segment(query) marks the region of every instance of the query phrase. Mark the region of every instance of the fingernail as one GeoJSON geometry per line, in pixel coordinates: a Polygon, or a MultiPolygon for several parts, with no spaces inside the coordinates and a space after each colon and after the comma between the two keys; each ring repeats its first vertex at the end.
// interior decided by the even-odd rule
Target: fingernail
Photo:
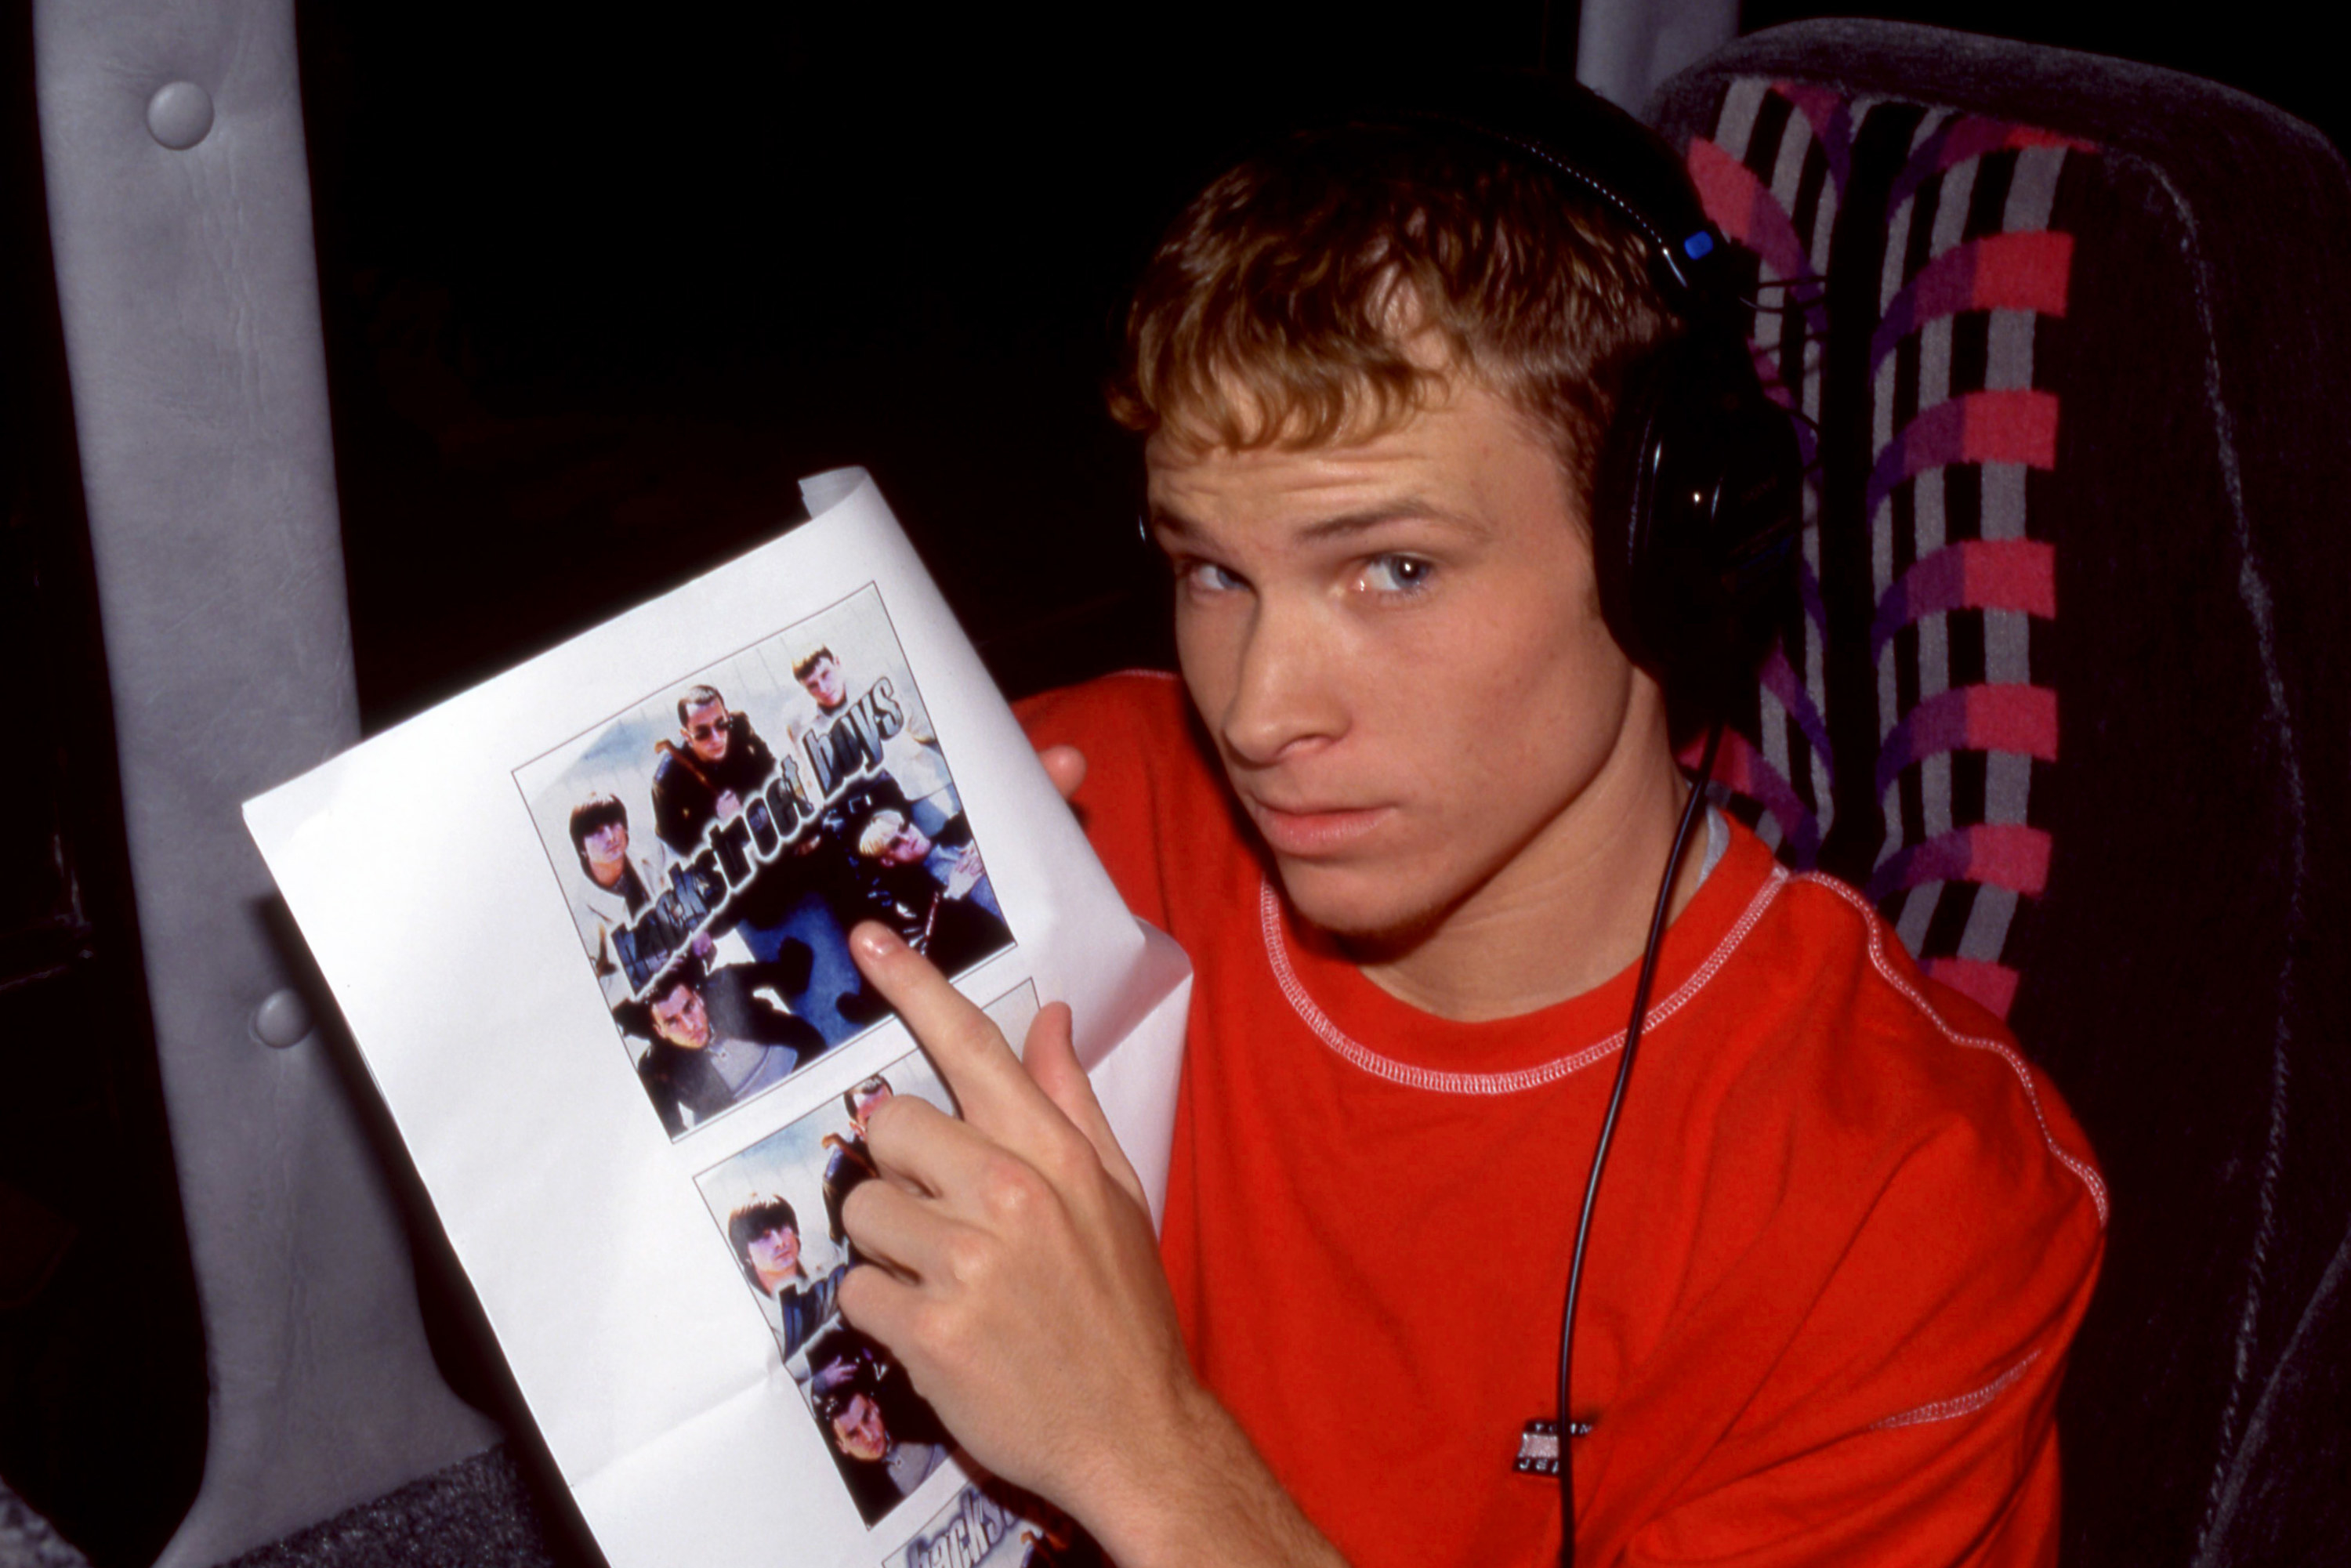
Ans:
{"type": "Polygon", "coordinates": [[[877,959],[886,957],[901,950],[905,945],[898,936],[881,924],[869,922],[856,929],[852,937],[865,954],[877,959]]]}

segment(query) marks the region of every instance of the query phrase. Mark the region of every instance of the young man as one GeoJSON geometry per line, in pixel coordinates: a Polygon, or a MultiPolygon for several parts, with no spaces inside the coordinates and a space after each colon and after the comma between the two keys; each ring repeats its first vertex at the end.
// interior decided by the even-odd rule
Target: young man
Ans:
{"type": "Polygon", "coordinates": [[[808,1346],[810,1406],[831,1446],[838,1470],[867,1524],[877,1522],[945,1461],[949,1441],[935,1413],[906,1385],[906,1376],[877,1344],[852,1327],[832,1328],[808,1346]]]}
{"type": "MultiPolygon", "coordinates": [[[[812,1025],[829,1044],[837,1044],[860,1031],[872,1019],[846,1016],[841,999],[862,989],[847,945],[845,926],[836,914],[839,852],[827,852],[820,830],[805,834],[794,851],[765,863],[729,904],[719,929],[739,935],[755,961],[772,962],[794,942],[808,949],[809,968],[785,998],[796,1014],[812,1025]]],[[[689,858],[698,852],[712,824],[726,824],[746,810],[777,771],[777,759],[741,710],[729,710],[723,694],[710,685],[695,685],[678,698],[679,743],[662,741],[652,785],[658,831],[674,853],[689,858]]]]}
{"type": "MultiPolygon", "coordinates": [[[[977,1459],[1070,1511],[1121,1563],[1531,1563],[1556,1560],[1562,1521],[1555,1481],[1513,1470],[1528,1421],[1555,1416],[1562,1287],[1651,913],[1685,794],[1658,681],[1619,649],[1600,615],[1591,531],[1593,462],[1627,371],[1673,332],[1643,240],[1538,162],[1473,136],[1412,126],[1307,137],[1224,175],[1179,220],[1139,287],[1116,412],[1145,436],[1152,531],[1174,565],[1181,680],[1118,676],[1030,706],[1032,738],[1084,753],[1075,807],[1132,906],[1183,942],[1197,967],[1163,1234],[1154,1243],[1126,1167],[1069,1051],[1066,1011],[1046,1009],[1019,1065],[980,1017],[887,931],[859,929],[860,961],[929,1046],[967,1120],[904,1103],[872,1117],[869,1144],[883,1174],[845,1211],[862,1258],[841,1290],[844,1315],[889,1346],[977,1459]]],[[[2077,1127],[1990,1016],[1922,977],[1861,898],[1823,879],[1785,877],[1756,838],[1718,816],[1679,870],[1644,1039],[1587,1253],[1572,1387],[1578,1563],[2047,1563],[2055,1552],[2055,1388],[2099,1258],[2105,1198],[2077,1127]]]]}
{"type": "Polygon", "coordinates": [[[792,1205],[779,1197],[771,1195],[754,1198],[731,1212],[726,1228],[740,1266],[758,1298],[778,1339],[780,1354],[788,1363],[833,1312],[836,1294],[848,1265],[839,1263],[820,1277],[811,1279],[803,1260],[800,1232],[792,1205]]]}
{"type": "Polygon", "coordinates": [[[821,1034],[805,1020],[776,1009],[752,993],[750,986],[757,966],[726,967],[705,974],[690,962],[656,982],[638,1012],[653,1042],[639,1065],[639,1075],[673,1139],[731,1106],[771,1089],[827,1048],[821,1034]]]}
{"type": "Polygon", "coordinates": [[[946,972],[955,975],[1010,945],[1011,939],[978,851],[962,817],[950,819],[937,842],[902,812],[883,810],[866,821],[857,831],[856,847],[866,915],[890,925],[946,972]]]}
{"type": "Polygon", "coordinates": [[[680,732],[677,742],[660,742],[652,787],[657,834],[674,853],[689,858],[697,852],[711,824],[731,821],[766,784],[777,766],[772,753],[742,712],[729,710],[722,694],[709,685],[696,685],[676,701],[680,732]]]}
{"type": "Polygon", "coordinates": [[[621,1004],[630,998],[631,989],[613,939],[667,887],[666,857],[658,843],[642,847],[632,845],[627,808],[610,793],[594,792],[583,800],[569,812],[569,831],[583,876],[572,888],[574,919],[609,1007],[621,1004]]]}
{"type": "MultiPolygon", "coordinates": [[[[893,696],[906,722],[883,743],[884,771],[903,795],[918,827],[935,838],[948,819],[959,814],[961,809],[944,759],[911,681],[902,671],[893,681],[893,696]]],[[[813,706],[790,721],[794,745],[805,747],[813,733],[845,717],[854,693],[837,655],[827,645],[818,644],[794,659],[793,673],[813,706]]]]}
{"type": "Polygon", "coordinates": [[[820,716],[829,718],[838,716],[845,706],[848,696],[847,683],[837,657],[829,647],[820,644],[802,654],[793,664],[793,674],[815,705],[820,716]]]}

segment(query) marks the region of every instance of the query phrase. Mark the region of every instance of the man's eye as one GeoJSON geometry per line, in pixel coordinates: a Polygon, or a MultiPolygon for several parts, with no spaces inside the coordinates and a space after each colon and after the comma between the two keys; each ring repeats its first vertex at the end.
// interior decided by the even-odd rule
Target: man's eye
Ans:
{"type": "Polygon", "coordinates": [[[1367,591],[1384,593],[1413,593],[1426,589],[1433,577],[1436,564],[1420,557],[1400,554],[1377,556],[1365,564],[1360,581],[1367,591]]]}
{"type": "Polygon", "coordinates": [[[1194,561],[1179,566],[1177,574],[1182,586],[1196,592],[1219,592],[1231,591],[1240,586],[1239,580],[1221,567],[1210,562],[1194,561]]]}

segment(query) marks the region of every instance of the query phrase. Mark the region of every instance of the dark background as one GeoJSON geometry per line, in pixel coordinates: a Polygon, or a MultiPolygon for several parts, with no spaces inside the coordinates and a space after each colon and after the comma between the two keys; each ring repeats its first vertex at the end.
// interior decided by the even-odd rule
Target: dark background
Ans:
{"type": "Polygon", "coordinates": [[[1532,64],[1542,47],[1541,4],[1484,0],[1456,9],[1437,31],[1361,28],[1333,42],[1325,15],[1244,7],[1097,18],[1092,35],[964,16],[897,27],[813,10],[728,26],[482,26],[469,8],[309,5],[302,11],[305,72],[362,701],[371,727],[399,716],[772,533],[795,503],[797,476],[848,462],[872,468],[1000,676],[1017,690],[1158,653],[1151,620],[1113,610],[1132,579],[1136,465],[1131,443],[1102,416],[1099,392],[1126,281],[1176,203],[1301,99],[1412,58],[1532,64]]]}
{"type": "MultiPolygon", "coordinates": [[[[1574,9],[1533,0],[1469,0],[1442,7],[1215,5],[1172,11],[1108,8],[1079,26],[1010,23],[976,9],[904,23],[807,6],[747,23],[483,21],[475,5],[319,4],[299,8],[361,702],[371,727],[403,715],[744,548],[778,526],[799,476],[848,462],[872,468],[1003,683],[1015,693],[1162,655],[1154,618],[1122,612],[1116,596],[1134,587],[1134,450],[1100,413],[1124,287],[1175,207],[1240,148],[1364,81],[1459,65],[1573,67],[1574,9]]],[[[1913,4],[1906,16],[2220,73],[2310,116],[2334,110],[2311,51],[2281,36],[2102,7],[1913,4]]],[[[1750,26],[1818,13],[1817,5],[1750,0],[1750,26]]]]}
{"type": "MultiPolygon", "coordinates": [[[[1159,227],[1192,189],[1249,141],[1369,80],[1462,65],[1573,67],[1575,6],[1533,0],[1113,8],[1053,26],[984,13],[799,7],[713,20],[709,9],[297,1],[362,716],[374,730],[769,537],[796,513],[796,477],[843,463],[871,467],[1002,683],[1015,694],[1167,654],[1152,571],[1133,543],[1137,457],[1099,403],[1124,288],[1159,227]]],[[[101,1563],[146,1563],[165,1540],[201,1474],[204,1375],[131,915],[105,687],[42,214],[26,0],[0,2],[0,657],[8,674],[11,759],[0,780],[0,1474],[101,1563]]],[[[2335,70],[2283,4],[2160,16],[2155,7],[1907,4],[1878,13],[2168,64],[2247,88],[2342,138],[2335,70]]],[[[1820,13],[1819,6],[1748,0],[1750,28],[1820,13]]],[[[457,1381],[479,1395],[496,1375],[458,1355],[457,1381]]]]}

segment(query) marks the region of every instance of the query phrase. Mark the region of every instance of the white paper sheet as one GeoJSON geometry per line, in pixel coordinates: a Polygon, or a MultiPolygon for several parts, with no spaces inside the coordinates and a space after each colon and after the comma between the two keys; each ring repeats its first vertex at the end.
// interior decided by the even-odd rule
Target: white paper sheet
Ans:
{"type": "MultiPolygon", "coordinates": [[[[867,1523],[801,1385],[813,1339],[786,1357],[783,1324],[726,1228],[730,1207],[780,1197],[797,1215],[802,1276],[813,1283],[847,1259],[829,1232],[820,1166],[857,1138],[845,1095],[876,1072],[942,1099],[901,1023],[858,1024],[810,967],[799,1010],[841,1037],[810,1044],[811,1024],[776,1025],[794,965],[755,965],[781,925],[740,920],[771,866],[827,865],[828,887],[898,904],[974,959],[956,983],[1014,1032],[1048,999],[1072,1005],[1080,1051],[1159,1210],[1190,968],[1174,944],[1130,917],[870,479],[852,469],[805,483],[812,519],[785,537],[419,716],[246,805],[246,821],[331,987],[559,1466],[615,1568],[657,1563],[863,1565],[899,1561],[937,1532],[998,1529],[951,1461],[867,1523]],[[800,768],[800,793],[763,795],[768,829],[824,803],[820,753],[880,760],[834,782],[841,830],[753,837],[740,790],[698,837],[659,849],[653,779],[667,745],[671,808],[753,754],[740,747],[710,762],[676,710],[703,684],[724,698],[695,709],[707,747],[719,713],[800,768]],[[638,906],[589,887],[590,852],[571,841],[572,806],[606,794],[625,805],[638,906]],[[655,881],[697,862],[718,939],[684,969],[661,973],[650,956],[695,921],[647,923],[655,881]],[[706,1028],[707,1048],[670,1049],[658,1082],[695,1084],[697,1097],[651,1089],[638,1064],[661,1030],[653,1005],[690,1038],[692,1012],[739,1033],[797,1028],[797,1049],[706,1028]],[[874,697],[850,728],[790,667],[815,643],[828,647],[850,702],[874,697]],[[700,1066],[758,1067],[738,1097],[700,1066]],[[902,859],[855,858],[860,829],[902,859]],[[664,1096],[685,1130],[674,1139],[655,1106],[664,1096]],[[595,925],[599,895],[620,924],[595,925]],[[732,831],[737,867],[713,837],[732,831]]],[[[893,1481],[919,1469],[895,1446],[893,1481]]]]}

